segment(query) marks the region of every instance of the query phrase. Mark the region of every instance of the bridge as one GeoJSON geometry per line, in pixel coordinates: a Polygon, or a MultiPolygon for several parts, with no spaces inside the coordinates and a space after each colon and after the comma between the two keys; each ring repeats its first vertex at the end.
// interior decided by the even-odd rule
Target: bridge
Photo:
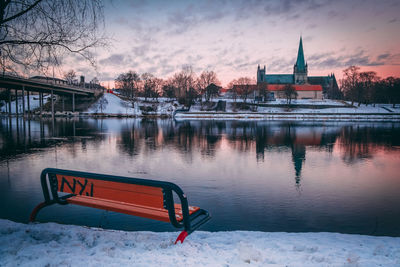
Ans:
{"type": "Polygon", "coordinates": [[[40,109],[42,112],[43,100],[43,93],[50,94],[51,98],[52,115],[54,118],[54,95],[58,95],[62,96],[63,105],[64,107],[64,96],[71,96],[72,100],[72,112],[76,111],[75,110],[75,96],[94,96],[96,90],[77,86],[73,86],[66,84],[62,83],[58,83],[59,79],[49,80],[51,82],[45,82],[39,81],[35,79],[28,79],[14,76],[6,75],[0,75],[0,88],[10,89],[8,105],[8,113],[11,114],[11,89],[15,90],[16,99],[15,103],[16,107],[16,114],[18,117],[18,91],[21,91],[23,96],[27,95],[27,110],[25,110],[25,97],[22,98],[22,112],[24,116],[26,111],[30,112],[30,101],[29,96],[30,92],[35,92],[39,93],[39,103],[40,109]]]}

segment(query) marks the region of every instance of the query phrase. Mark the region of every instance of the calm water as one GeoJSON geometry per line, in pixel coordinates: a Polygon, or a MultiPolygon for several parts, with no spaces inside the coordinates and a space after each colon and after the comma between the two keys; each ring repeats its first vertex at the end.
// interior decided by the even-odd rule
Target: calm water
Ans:
{"type": "MultiPolygon", "coordinates": [[[[30,211],[43,199],[39,179],[42,168],[52,167],[170,181],[179,184],[189,197],[189,203],[205,208],[212,213],[213,219],[201,229],[210,231],[247,230],[300,232],[320,231],[400,236],[400,123],[344,123],[280,122],[198,121],[176,122],[172,120],[110,119],[59,119],[54,124],[49,120],[29,120],[0,118],[0,217],[27,223],[30,211]]],[[[100,210],[70,205],[49,207],[42,210],[38,217],[41,222],[55,222],[131,230],[170,231],[176,229],[168,224],[100,210]]]]}

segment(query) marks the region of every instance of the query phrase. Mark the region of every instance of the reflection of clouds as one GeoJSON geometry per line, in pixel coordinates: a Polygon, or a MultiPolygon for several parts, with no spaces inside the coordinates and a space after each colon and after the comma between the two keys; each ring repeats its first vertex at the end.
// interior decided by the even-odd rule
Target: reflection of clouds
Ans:
{"type": "MultiPolygon", "coordinates": [[[[400,144],[400,127],[396,124],[391,125],[385,124],[335,124],[291,122],[255,122],[233,121],[192,121],[176,122],[172,120],[132,119],[116,120],[112,119],[98,120],[91,119],[85,120],[75,120],[63,119],[57,120],[53,130],[51,120],[40,120],[26,121],[24,127],[23,120],[19,119],[17,125],[15,117],[10,121],[4,117],[1,121],[1,144],[0,151],[1,155],[8,155],[15,150],[17,154],[37,148],[51,146],[58,142],[71,143],[79,143],[83,149],[89,146],[99,146],[110,137],[106,133],[112,134],[115,142],[116,150],[113,154],[123,153],[131,157],[142,155],[149,156],[167,147],[174,150],[186,160],[191,160],[194,154],[199,153],[205,159],[212,159],[223,150],[229,149],[241,153],[254,153],[256,162],[264,162],[266,155],[270,152],[291,151],[295,177],[300,178],[306,157],[308,148],[315,148],[330,153],[335,152],[340,154],[343,161],[350,164],[354,164],[361,160],[373,157],[379,151],[392,149],[400,144]],[[88,135],[90,139],[80,138],[88,135]],[[57,139],[49,139],[52,135],[57,139]]],[[[76,146],[70,146],[71,156],[76,154],[76,146]]]]}
{"type": "MultiPolygon", "coordinates": [[[[130,147],[134,138],[144,141],[142,145],[152,150],[156,150],[171,144],[175,149],[188,154],[197,149],[205,155],[214,155],[220,146],[221,140],[226,139],[230,147],[239,152],[255,151],[259,160],[264,158],[263,154],[267,151],[285,147],[292,151],[295,163],[298,158],[304,161],[306,147],[314,147],[331,152],[337,139],[346,149],[342,150],[344,154],[352,157],[363,158],[374,152],[373,147],[390,147],[396,140],[392,131],[385,128],[371,128],[365,127],[357,128],[356,132],[349,125],[327,127],[326,125],[296,123],[262,122],[220,121],[216,122],[210,121],[188,121],[176,123],[169,120],[165,122],[143,120],[138,127],[134,127],[122,131],[121,143],[130,147]],[[385,141],[379,138],[379,132],[386,132],[392,136],[392,140],[385,141]],[[359,147],[358,152],[354,153],[355,147],[359,147]]],[[[301,166],[297,162],[296,173],[300,174],[301,166]]]]}

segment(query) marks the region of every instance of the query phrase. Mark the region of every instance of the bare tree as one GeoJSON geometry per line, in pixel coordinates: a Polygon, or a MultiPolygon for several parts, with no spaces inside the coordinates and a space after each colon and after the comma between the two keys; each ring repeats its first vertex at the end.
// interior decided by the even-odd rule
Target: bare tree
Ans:
{"type": "Polygon", "coordinates": [[[395,108],[396,103],[399,104],[400,102],[400,78],[390,77],[389,77],[385,79],[385,85],[387,89],[387,93],[389,100],[388,102],[393,104],[393,108],[395,108]]]}
{"type": "Polygon", "coordinates": [[[295,89],[293,85],[291,84],[286,84],[283,88],[282,94],[286,99],[287,104],[291,105],[291,100],[297,98],[298,94],[295,89]]]}
{"type": "Polygon", "coordinates": [[[191,91],[190,94],[191,98],[194,94],[192,93],[195,91],[196,85],[195,83],[196,79],[195,74],[193,71],[191,66],[184,66],[181,72],[177,73],[173,76],[171,81],[172,81],[173,86],[177,89],[177,92],[175,93],[178,98],[183,99],[187,102],[189,101],[186,99],[189,95],[189,91],[191,91]]]}
{"type": "Polygon", "coordinates": [[[146,102],[148,97],[152,97],[152,94],[155,88],[155,76],[149,73],[144,73],[141,75],[142,85],[142,92],[144,97],[146,102]]]}
{"type": "Polygon", "coordinates": [[[115,80],[115,87],[121,91],[122,95],[129,97],[131,97],[131,99],[133,99],[137,96],[139,89],[141,80],[139,74],[133,71],[128,71],[127,73],[123,73],[118,76],[115,80]]]}
{"type": "Polygon", "coordinates": [[[175,98],[176,96],[177,89],[174,85],[174,83],[172,79],[169,79],[165,81],[162,87],[162,94],[164,97],[171,98],[175,98]]]}
{"type": "Polygon", "coordinates": [[[0,0],[0,43],[1,65],[3,72],[8,71],[17,71],[23,68],[46,72],[50,66],[59,65],[63,56],[72,53],[80,55],[94,65],[94,57],[89,48],[105,45],[105,39],[102,32],[103,20],[103,6],[101,0],[0,0]]]}
{"type": "Polygon", "coordinates": [[[98,105],[99,103],[99,107],[101,111],[102,114],[103,112],[103,110],[107,107],[108,101],[104,96],[102,98],[101,96],[101,100],[100,98],[98,105]]]}
{"type": "Polygon", "coordinates": [[[267,82],[261,82],[263,83],[258,83],[256,87],[259,95],[259,99],[262,99],[262,101],[266,101],[268,98],[268,86],[267,82]]]}
{"type": "Polygon", "coordinates": [[[164,80],[160,78],[155,77],[154,80],[154,86],[153,91],[151,96],[152,96],[154,100],[158,100],[158,97],[162,95],[163,88],[164,84],[164,80]]]}
{"type": "Polygon", "coordinates": [[[360,86],[362,88],[363,94],[363,100],[365,103],[367,105],[373,102],[374,92],[377,82],[381,79],[377,76],[376,72],[370,71],[366,71],[368,72],[362,72],[359,74],[360,86]]]}
{"type": "Polygon", "coordinates": [[[213,87],[208,87],[212,84],[216,85],[220,85],[220,81],[218,80],[217,75],[214,71],[203,71],[197,81],[199,92],[203,95],[204,95],[206,101],[210,101],[210,100],[215,94],[215,86],[213,87]]]}
{"type": "Polygon", "coordinates": [[[76,72],[73,70],[69,70],[68,72],[64,73],[64,78],[67,82],[67,83],[71,85],[72,83],[73,85],[73,83],[76,78],[76,72]]]}
{"type": "Polygon", "coordinates": [[[254,79],[247,77],[242,77],[237,79],[236,88],[238,94],[243,98],[243,102],[246,103],[246,101],[249,96],[249,95],[255,87],[254,88],[255,83],[254,79]]]}
{"type": "Polygon", "coordinates": [[[342,79],[340,80],[341,86],[341,90],[343,91],[346,98],[347,99],[351,101],[351,105],[353,105],[356,100],[360,99],[361,95],[359,84],[359,70],[360,68],[356,66],[351,66],[342,71],[344,74],[342,79]]]}
{"type": "Polygon", "coordinates": [[[237,80],[235,79],[234,79],[228,83],[227,86],[227,87],[229,90],[235,103],[236,103],[237,98],[238,94],[237,90],[236,89],[235,84],[237,84],[237,80]]]}

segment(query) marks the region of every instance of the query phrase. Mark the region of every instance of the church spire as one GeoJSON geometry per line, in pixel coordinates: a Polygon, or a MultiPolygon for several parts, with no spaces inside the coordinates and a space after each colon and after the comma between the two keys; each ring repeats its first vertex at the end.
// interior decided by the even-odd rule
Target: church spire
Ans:
{"type": "Polygon", "coordinates": [[[301,35],[300,40],[298,52],[296,64],[295,66],[297,67],[297,71],[302,72],[306,71],[306,66],[304,58],[303,46],[302,41],[302,37],[301,35]]]}

